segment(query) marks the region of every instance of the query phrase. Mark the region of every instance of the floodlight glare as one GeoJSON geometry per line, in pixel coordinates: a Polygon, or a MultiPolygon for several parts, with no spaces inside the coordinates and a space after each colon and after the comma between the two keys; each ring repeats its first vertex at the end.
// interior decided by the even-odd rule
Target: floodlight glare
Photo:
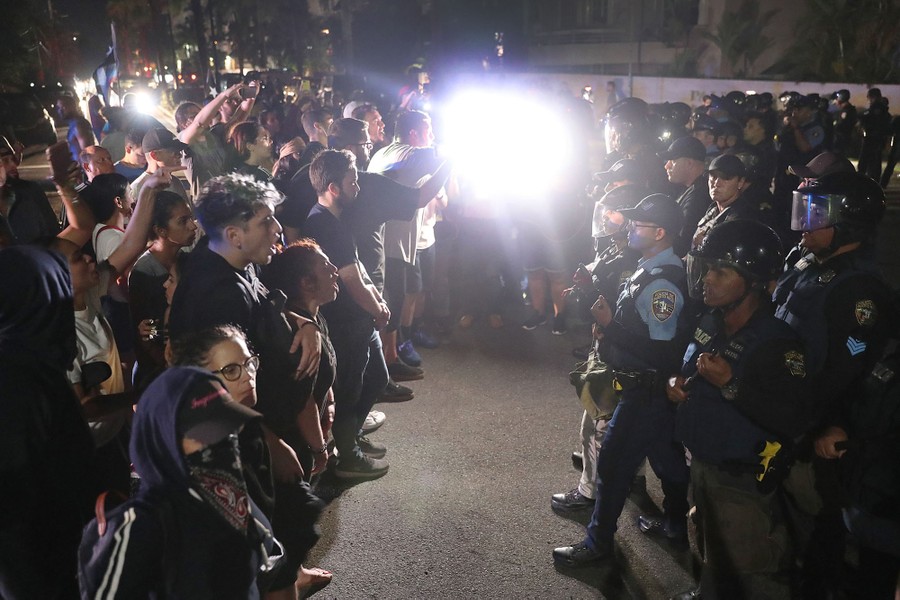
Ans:
{"type": "Polygon", "coordinates": [[[558,106],[553,98],[533,98],[522,93],[473,90],[459,93],[448,105],[444,114],[445,145],[444,150],[454,161],[461,178],[470,183],[479,197],[502,199],[529,200],[545,199],[559,186],[571,159],[572,137],[562,118],[563,108],[558,106]]]}

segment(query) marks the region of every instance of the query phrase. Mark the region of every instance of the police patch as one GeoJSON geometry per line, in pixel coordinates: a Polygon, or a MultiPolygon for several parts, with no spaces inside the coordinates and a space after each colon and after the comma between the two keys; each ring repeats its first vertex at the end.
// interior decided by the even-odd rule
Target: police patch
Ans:
{"type": "Polygon", "coordinates": [[[651,306],[653,315],[659,322],[664,322],[670,318],[674,312],[675,308],[676,297],[675,292],[663,289],[653,293],[651,306]]]}
{"type": "Polygon", "coordinates": [[[878,312],[874,302],[870,300],[859,300],[855,306],[855,317],[860,326],[867,327],[873,325],[877,318],[878,312]]]}
{"type": "Polygon", "coordinates": [[[806,374],[804,357],[802,353],[797,351],[787,351],[784,356],[784,362],[785,366],[794,377],[804,377],[806,374]]]}

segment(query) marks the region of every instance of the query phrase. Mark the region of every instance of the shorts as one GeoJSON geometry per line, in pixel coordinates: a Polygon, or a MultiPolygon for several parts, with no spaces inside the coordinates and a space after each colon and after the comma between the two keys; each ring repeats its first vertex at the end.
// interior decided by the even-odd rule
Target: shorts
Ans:
{"type": "Polygon", "coordinates": [[[385,261],[384,294],[385,300],[391,312],[390,327],[395,330],[399,325],[400,315],[406,295],[419,293],[422,288],[422,281],[420,269],[416,264],[411,264],[401,259],[387,257],[385,261]]]}
{"type": "Polygon", "coordinates": [[[436,250],[436,244],[433,244],[427,248],[417,251],[416,264],[419,268],[420,280],[420,291],[424,292],[428,292],[432,290],[434,284],[435,272],[436,250]]]}

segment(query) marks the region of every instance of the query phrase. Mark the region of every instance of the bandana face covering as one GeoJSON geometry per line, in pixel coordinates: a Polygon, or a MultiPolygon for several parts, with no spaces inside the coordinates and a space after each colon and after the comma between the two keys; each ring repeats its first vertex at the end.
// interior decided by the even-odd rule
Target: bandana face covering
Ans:
{"type": "Polygon", "coordinates": [[[222,440],[204,449],[185,456],[189,470],[200,494],[233,528],[246,535],[250,517],[248,494],[242,472],[238,444],[238,435],[232,434],[222,440]]]}

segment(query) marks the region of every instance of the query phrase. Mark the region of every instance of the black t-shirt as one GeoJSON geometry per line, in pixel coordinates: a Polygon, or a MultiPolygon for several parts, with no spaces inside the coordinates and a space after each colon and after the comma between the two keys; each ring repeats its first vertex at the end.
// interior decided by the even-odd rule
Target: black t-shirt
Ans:
{"type": "MultiPolygon", "coordinates": [[[[359,264],[356,246],[348,224],[336,217],[322,205],[317,203],[311,210],[302,230],[303,235],[314,239],[332,263],[339,269],[354,264],[359,264]]],[[[363,310],[349,294],[342,279],[339,279],[339,292],[335,301],[322,306],[321,311],[328,321],[334,323],[366,319],[372,317],[363,310]]],[[[365,268],[360,265],[360,270],[365,274],[365,268]]]]}

